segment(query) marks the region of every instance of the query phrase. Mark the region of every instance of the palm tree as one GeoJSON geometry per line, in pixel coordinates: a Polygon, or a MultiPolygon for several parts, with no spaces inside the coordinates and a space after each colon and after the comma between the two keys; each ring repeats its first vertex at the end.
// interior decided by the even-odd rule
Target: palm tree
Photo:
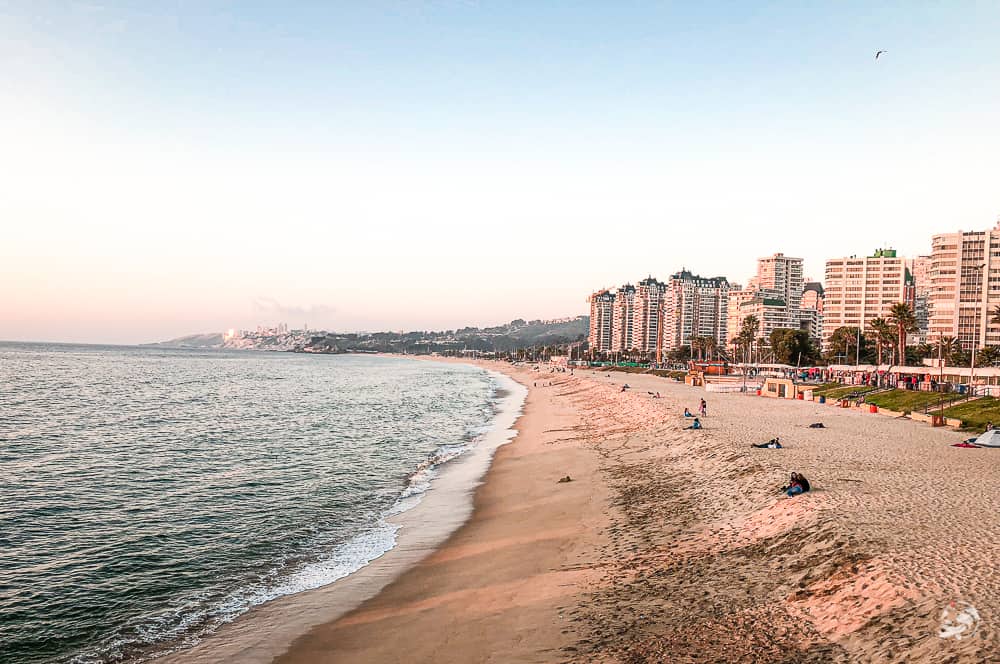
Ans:
{"type": "Polygon", "coordinates": [[[708,360],[711,361],[714,359],[714,355],[716,350],[718,346],[717,342],[715,338],[710,336],[702,337],[703,346],[708,355],[708,360]]]}
{"type": "Polygon", "coordinates": [[[938,339],[938,349],[939,361],[943,359],[947,360],[955,353],[958,348],[958,342],[955,336],[943,336],[938,339]]]}
{"type": "Polygon", "coordinates": [[[701,360],[703,347],[702,343],[702,338],[693,334],[689,339],[689,344],[691,348],[693,359],[701,360]]]}
{"type": "Polygon", "coordinates": [[[894,337],[894,332],[893,328],[886,319],[879,317],[871,320],[869,324],[876,347],[877,359],[877,364],[882,365],[882,356],[883,346],[890,345],[894,337]]]}
{"type": "Polygon", "coordinates": [[[992,310],[992,315],[990,319],[990,324],[1000,324],[1000,305],[998,305],[992,310]]]}
{"type": "Polygon", "coordinates": [[[752,345],[760,325],[759,319],[754,315],[750,315],[743,319],[741,329],[739,336],[745,348],[747,356],[748,363],[751,358],[752,345]]]}
{"type": "Polygon", "coordinates": [[[976,367],[984,367],[995,366],[998,361],[1000,361],[1000,347],[996,346],[986,346],[978,351],[976,359],[976,367]]]}
{"type": "Polygon", "coordinates": [[[905,364],[906,337],[908,333],[916,331],[918,327],[916,318],[912,308],[909,304],[901,302],[893,306],[890,312],[889,323],[896,327],[897,337],[897,342],[898,364],[901,366],[905,364]]]}

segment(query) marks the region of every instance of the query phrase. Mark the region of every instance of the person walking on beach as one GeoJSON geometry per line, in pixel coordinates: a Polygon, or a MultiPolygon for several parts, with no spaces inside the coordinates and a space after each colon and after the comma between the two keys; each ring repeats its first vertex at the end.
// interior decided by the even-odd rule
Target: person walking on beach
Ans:
{"type": "Polygon", "coordinates": [[[707,414],[707,402],[703,399],[701,399],[700,402],[699,412],[701,417],[705,417],[707,414]]]}

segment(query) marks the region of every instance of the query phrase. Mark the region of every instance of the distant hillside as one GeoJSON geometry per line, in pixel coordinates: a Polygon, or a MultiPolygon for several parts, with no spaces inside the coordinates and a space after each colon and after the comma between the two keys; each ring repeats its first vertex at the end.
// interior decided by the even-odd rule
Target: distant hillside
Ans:
{"type": "Polygon", "coordinates": [[[341,333],[292,331],[279,336],[244,333],[225,341],[221,333],[191,335],[148,345],[169,348],[219,348],[273,350],[299,350],[309,352],[337,353],[360,352],[402,352],[415,354],[461,350],[506,351],[535,346],[554,346],[582,341],[588,333],[589,316],[543,321],[518,319],[504,325],[486,328],[468,327],[455,330],[363,333],[341,333]]]}
{"type": "Polygon", "coordinates": [[[403,352],[416,354],[460,350],[505,351],[534,346],[552,346],[581,341],[585,338],[589,327],[589,316],[580,316],[573,318],[545,321],[540,320],[528,321],[518,319],[504,325],[486,328],[468,327],[455,330],[439,331],[428,331],[361,333],[354,334],[330,333],[315,335],[302,350],[312,352],[403,352]]]}
{"type": "Polygon", "coordinates": [[[148,344],[145,345],[171,348],[221,348],[223,345],[223,333],[206,333],[190,335],[166,341],[148,344]]]}

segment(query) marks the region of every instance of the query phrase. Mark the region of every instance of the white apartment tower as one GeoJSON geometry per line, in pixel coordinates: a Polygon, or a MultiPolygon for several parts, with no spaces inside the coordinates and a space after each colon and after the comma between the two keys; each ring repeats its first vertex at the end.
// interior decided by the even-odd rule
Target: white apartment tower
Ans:
{"type": "Polygon", "coordinates": [[[685,270],[671,276],[667,283],[664,310],[663,348],[669,350],[688,344],[693,336],[714,338],[720,348],[725,346],[727,335],[727,315],[730,285],[724,277],[704,278],[685,270]]]}
{"type": "Polygon", "coordinates": [[[729,337],[734,338],[741,328],[744,319],[751,315],[759,320],[758,337],[767,339],[774,329],[801,329],[801,306],[804,283],[802,258],[786,257],[783,253],[776,253],[771,256],[758,259],[757,273],[745,291],[731,291],[729,306],[730,315],[727,325],[729,337]]]}
{"type": "Polygon", "coordinates": [[[881,249],[870,256],[829,259],[826,263],[823,321],[823,345],[827,345],[835,330],[841,327],[860,327],[863,333],[874,318],[889,318],[893,306],[900,303],[914,304],[913,270],[913,260],[897,256],[894,249],[881,249]]]}
{"type": "Polygon", "coordinates": [[[990,322],[992,312],[1000,303],[1000,220],[996,228],[987,231],[947,233],[933,236],[929,273],[929,315],[928,338],[932,343],[942,337],[949,336],[956,337],[964,349],[979,348],[988,345],[1000,345],[1000,326],[990,322]]]}
{"type": "Polygon", "coordinates": [[[633,349],[643,352],[652,352],[656,350],[661,329],[664,299],[666,291],[666,285],[650,276],[640,281],[636,288],[633,318],[633,349]]]}
{"type": "Polygon", "coordinates": [[[613,310],[611,352],[623,352],[633,348],[633,329],[636,288],[630,284],[626,284],[616,290],[614,297],[614,306],[613,310]]]}
{"type": "Polygon", "coordinates": [[[590,309],[589,343],[591,350],[599,352],[608,352],[612,346],[613,314],[615,295],[606,289],[602,289],[592,294],[589,299],[590,309]]]}

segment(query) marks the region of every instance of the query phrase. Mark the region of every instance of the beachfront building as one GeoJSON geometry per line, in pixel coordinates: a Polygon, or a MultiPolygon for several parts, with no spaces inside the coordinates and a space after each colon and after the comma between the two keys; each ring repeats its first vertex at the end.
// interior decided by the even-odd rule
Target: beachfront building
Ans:
{"type": "Polygon", "coordinates": [[[801,299],[800,318],[800,328],[808,332],[812,339],[820,340],[822,336],[824,301],[824,288],[820,282],[806,281],[801,299]]]}
{"type": "Polygon", "coordinates": [[[804,286],[803,271],[803,259],[788,257],[781,253],[776,254],[758,260],[757,282],[758,288],[766,298],[782,300],[785,302],[788,325],[783,327],[798,328],[799,313],[804,286]]]}
{"type": "Polygon", "coordinates": [[[933,236],[929,272],[929,314],[928,337],[931,343],[942,337],[956,337],[963,348],[967,350],[988,345],[1000,345],[1000,326],[990,323],[991,313],[1000,303],[1000,219],[993,230],[949,233],[933,236]]]}
{"type": "Polygon", "coordinates": [[[728,292],[727,313],[727,341],[731,343],[736,340],[740,333],[743,319],[744,318],[741,308],[744,303],[754,298],[756,294],[756,288],[752,285],[742,288],[736,284],[731,284],[728,292]]]}
{"type": "Polygon", "coordinates": [[[589,343],[591,351],[604,352],[610,351],[612,346],[613,314],[615,299],[615,294],[606,289],[595,291],[589,298],[590,306],[589,343]]]}
{"type": "Polygon", "coordinates": [[[633,348],[633,331],[635,298],[636,288],[630,284],[626,284],[616,290],[614,297],[611,346],[610,351],[615,352],[624,352],[633,348]]]}
{"type": "Polygon", "coordinates": [[[914,312],[919,331],[915,334],[917,343],[928,341],[928,335],[930,304],[930,295],[931,285],[930,278],[931,256],[924,255],[913,258],[914,306],[914,312]]]}
{"type": "Polygon", "coordinates": [[[801,304],[804,287],[803,259],[785,256],[782,252],[770,256],[758,259],[757,274],[750,282],[745,292],[737,292],[730,297],[729,309],[732,314],[727,323],[728,333],[732,339],[738,334],[745,319],[752,314],[759,321],[758,338],[768,339],[774,329],[801,329],[801,304]]]}
{"type": "Polygon", "coordinates": [[[893,306],[902,302],[912,305],[914,292],[912,270],[913,260],[897,256],[894,249],[879,249],[870,256],[829,259],[826,263],[823,332],[823,343],[825,348],[836,329],[843,327],[860,327],[864,333],[872,319],[879,318],[889,319],[893,306]]]}
{"type": "Polygon", "coordinates": [[[664,302],[667,286],[650,276],[640,281],[636,287],[633,315],[632,348],[640,352],[649,353],[656,351],[660,339],[664,302]]]}
{"type": "Polygon", "coordinates": [[[715,340],[719,348],[724,347],[727,339],[727,315],[730,285],[725,277],[705,278],[683,269],[670,277],[666,285],[663,322],[663,348],[668,350],[678,348],[689,343],[692,337],[707,337],[715,340]]]}

